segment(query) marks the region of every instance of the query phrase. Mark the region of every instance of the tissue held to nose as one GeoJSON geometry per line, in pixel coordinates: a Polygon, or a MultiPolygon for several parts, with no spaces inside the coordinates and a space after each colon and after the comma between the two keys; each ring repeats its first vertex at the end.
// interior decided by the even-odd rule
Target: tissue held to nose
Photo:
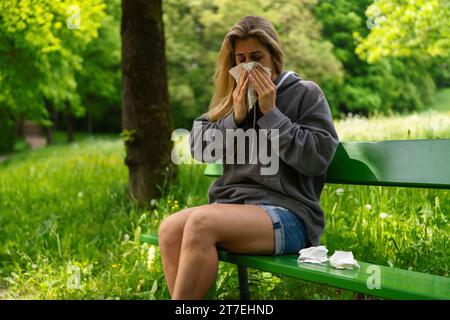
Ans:
{"type": "MultiPolygon", "coordinates": [[[[271,74],[271,69],[263,66],[259,63],[254,61],[247,63],[242,63],[230,69],[229,72],[233,77],[238,82],[241,75],[244,70],[250,72],[257,63],[264,71],[270,78],[271,74]]],[[[257,97],[254,89],[250,82],[247,91],[247,109],[250,110],[256,102],[257,101],[257,97]]]]}

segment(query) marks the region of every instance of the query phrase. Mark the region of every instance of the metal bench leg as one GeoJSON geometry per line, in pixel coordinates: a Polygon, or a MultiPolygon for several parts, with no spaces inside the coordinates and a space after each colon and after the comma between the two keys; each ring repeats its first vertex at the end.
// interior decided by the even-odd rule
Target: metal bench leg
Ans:
{"type": "Polygon", "coordinates": [[[237,265],[238,269],[239,282],[240,294],[240,299],[243,300],[248,300],[250,299],[249,294],[248,279],[247,270],[247,266],[237,265]]]}

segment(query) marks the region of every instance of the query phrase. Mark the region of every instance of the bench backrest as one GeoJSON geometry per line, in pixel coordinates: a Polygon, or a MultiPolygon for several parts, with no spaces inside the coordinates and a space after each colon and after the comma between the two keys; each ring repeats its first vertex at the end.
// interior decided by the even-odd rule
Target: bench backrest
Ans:
{"type": "MultiPolygon", "coordinates": [[[[433,140],[403,140],[372,142],[343,142],[339,144],[331,164],[328,169],[326,183],[365,185],[397,186],[410,187],[437,188],[450,189],[450,139],[435,139],[433,140]]],[[[219,163],[207,164],[204,174],[208,176],[219,176],[223,174],[223,165],[219,163]]]]}

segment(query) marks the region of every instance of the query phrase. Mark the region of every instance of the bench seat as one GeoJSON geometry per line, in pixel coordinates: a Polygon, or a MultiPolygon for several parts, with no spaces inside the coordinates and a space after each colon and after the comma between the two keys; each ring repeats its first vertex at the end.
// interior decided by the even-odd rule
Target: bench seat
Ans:
{"type": "MultiPolygon", "coordinates": [[[[450,278],[412,271],[371,264],[358,261],[360,268],[352,270],[338,270],[328,265],[299,264],[297,262],[298,255],[268,256],[245,255],[233,254],[227,251],[219,250],[219,260],[230,263],[257,269],[298,279],[319,283],[383,298],[394,299],[450,299],[450,278]],[[376,288],[372,280],[377,272],[380,277],[380,288],[376,288]]],[[[154,245],[158,245],[158,240],[156,234],[148,234],[140,236],[142,241],[154,245]]]]}

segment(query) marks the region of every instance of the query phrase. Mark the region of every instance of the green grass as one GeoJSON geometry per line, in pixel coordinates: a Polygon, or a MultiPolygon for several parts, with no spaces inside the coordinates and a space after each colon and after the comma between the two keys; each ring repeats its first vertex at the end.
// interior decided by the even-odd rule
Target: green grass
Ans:
{"type": "Polygon", "coordinates": [[[431,109],[438,111],[450,111],[450,88],[446,88],[438,91],[435,95],[432,102],[431,109]]]}
{"type": "MultiPolygon", "coordinates": [[[[53,131],[53,140],[52,145],[59,145],[67,143],[67,133],[63,131],[53,131]]],[[[24,138],[16,140],[13,150],[14,153],[19,153],[30,149],[26,142],[24,138]]],[[[73,132],[73,140],[78,142],[93,137],[93,135],[83,132],[73,132]]],[[[103,134],[95,134],[95,137],[109,139],[118,138],[120,134],[107,133],[103,134]]]]}
{"type": "MultiPolygon", "coordinates": [[[[70,145],[62,143],[38,150],[25,150],[0,163],[0,299],[168,299],[169,295],[164,281],[158,249],[139,242],[140,233],[156,229],[163,218],[183,208],[207,203],[207,189],[214,179],[203,176],[204,164],[180,165],[177,184],[161,186],[163,196],[146,209],[138,209],[127,197],[127,169],[124,163],[124,146],[118,138],[105,136],[99,137],[80,136],[70,145]]],[[[352,250],[356,260],[447,276],[450,268],[449,243],[450,230],[449,223],[450,202],[447,190],[412,189],[388,187],[345,186],[328,184],[322,193],[321,204],[326,214],[326,228],[322,240],[329,250],[352,250]]],[[[370,131],[377,140],[397,139],[403,122],[412,128],[409,138],[450,138],[450,127],[442,125],[446,112],[421,114],[409,117],[376,118],[372,120],[352,118],[335,123],[342,141],[354,139],[359,129],[361,140],[371,139],[370,131]]],[[[278,276],[252,269],[249,276],[252,299],[365,299],[369,297],[346,291],[278,276]]],[[[208,298],[216,299],[239,298],[236,267],[221,262],[217,281],[208,298]]]]}

